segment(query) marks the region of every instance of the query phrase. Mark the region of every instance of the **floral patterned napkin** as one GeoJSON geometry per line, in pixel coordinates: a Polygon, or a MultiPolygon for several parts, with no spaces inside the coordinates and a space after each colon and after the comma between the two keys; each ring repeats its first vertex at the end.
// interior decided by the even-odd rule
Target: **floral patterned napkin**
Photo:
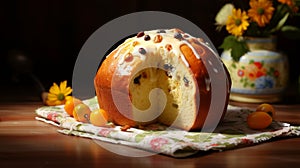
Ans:
{"type": "MultiPolygon", "coordinates": [[[[131,128],[123,132],[119,126],[111,127],[96,127],[91,124],[78,122],[72,117],[69,116],[64,110],[63,106],[45,106],[36,109],[36,113],[38,116],[36,119],[56,126],[60,128],[58,132],[68,135],[72,135],[94,139],[98,141],[102,141],[117,144],[121,144],[144,150],[176,157],[186,157],[194,154],[200,151],[204,151],[215,150],[220,151],[257,144],[268,140],[275,137],[300,136],[300,126],[291,126],[291,124],[274,121],[267,129],[259,131],[253,130],[248,128],[246,122],[246,117],[251,111],[251,110],[238,107],[228,106],[228,110],[223,121],[220,124],[213,133],[197,132],[189,132],[172,128],[168,128],[161,125],[155,124],[149,126],[142,129],[131,128]]],[[[92,110],[98,108],[98,105],[96,97],[84,101],[92,110]]]]}

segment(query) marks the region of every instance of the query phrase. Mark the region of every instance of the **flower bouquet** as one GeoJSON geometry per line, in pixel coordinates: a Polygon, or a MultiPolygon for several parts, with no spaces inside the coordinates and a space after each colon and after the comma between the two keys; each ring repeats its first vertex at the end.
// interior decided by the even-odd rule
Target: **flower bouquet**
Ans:
{"type": "Polygon", "coordinates": [[[295,38],[300,38],[300,29],[295,26],[287,24],[289,18],[296,17],[300,15],[298,12],[299,10],[300,0],[240,0],[233,3],[228,3],[223,6],[216,16],[216,20],[217,30],[221,30],[225,26],[227,31],[229,34],[224,40],[220,48],[226,50],[230,50],[233,60],[238,61],[240,57],[249,51],[249,47],[247,46],[245,41],[246,37],[267,37],[278,34],[280,32],[284,35],[288,37],[295,38]]]}
{"type": "Polygon", "coordinates": [[[300,38],[300,29],[291,23],[292,19],[299,16],[299,10],[300,0],[237,0],[232,3],[228,3],[223,6],[216,16],[216,20],[217,30],[221,30],[224,26],[229,35],[225,37],[223,42],[219,48],[225,49],[221,56],[224,63],[228,69],[232,80],[232,85],[230,98],[231,100],[247,102],[275,102],[281,100],[282,94],[287,87],[289,78],[288,73],[289,67],[287,58],[284,53],[277,51],[276,44],[276,37],[278,34],[293,38],[300,38]]]}

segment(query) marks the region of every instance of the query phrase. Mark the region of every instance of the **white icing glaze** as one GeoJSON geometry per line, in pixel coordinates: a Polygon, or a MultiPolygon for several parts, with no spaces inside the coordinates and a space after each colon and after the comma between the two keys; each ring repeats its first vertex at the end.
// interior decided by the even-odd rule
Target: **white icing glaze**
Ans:
{"type": "MultiPolygon", "coordinates": [[[[148,56],[153,54],[157,54],[159,50],[159,48],[163,48],[165,52],[169,52],[180,58],[184,64],[188,67],[190,66],[187,60],[184,55],[180,50],[180,46],[184,44],[188,46],[192,51],[196,58],[198,59],[202,58],[200,56],[195,49],[187,40],[188,39],[197,39],[191,36],[190,34],[186,33],[181,33],[182,37],[182,39],[177,39],[173,36],[177,33],[179,32],[175,29],[167,29],[169,30],[165,30],[164,29],[165,33],[158,33],[159,30],[144,31],[144,36],[140,37],[135,36],[126,40],[117,50],[118,50],[114,56],[114,58],[118,58],[119,59],[118,64],[121,65],[125,63],[125,64],[132,65],[134,61],[126,62],[124,61],[126,54],[130,52],[133,56],[135,60],[137,58],[144,62],[148,56]],[[162,36],[162,40],[156,43],[155,44],[154,39],[156,35],[158,35],[162,36]],[[142,54],[139,52],[139,48],[142,48],[146,50],[146,54],[142,54]],[[172,49],[169,51],[165,48],[166,46],[167,45],[171,45],[172,49]],[[150,40],[144,40],[145,35],[146,35],[150,36],[150,40]],[[122,50],[126,49],[127,51],[125,52],[122,50]],[[133,43],[137,43],[134,46],[133,43]]],[[[202,45],[207,46],[205,43],[198,40],[202,45]]],[[[125,66],[128,71],[128,67],[123,65],[123,68],[125,68],[125,66]]],[[[119,68],[119,70],[122,69],[122,68],[119,68]]]]}
{"type": "Polygon", "coordinates": [[[188,68],[189,66],[189,64],[186,59],[184,55],[182,54],[180,57],[181,59],[188,68]]]}
{"type": "Polygon", "coordinates": [[[127,42],[130,40],[126,40],[125,43],[117,48],[117,52],[114,54],[114,58],[117,58],[120,54],[121,50],[122,52],[124,48],[129,46],[130,43],[127,42]]]}

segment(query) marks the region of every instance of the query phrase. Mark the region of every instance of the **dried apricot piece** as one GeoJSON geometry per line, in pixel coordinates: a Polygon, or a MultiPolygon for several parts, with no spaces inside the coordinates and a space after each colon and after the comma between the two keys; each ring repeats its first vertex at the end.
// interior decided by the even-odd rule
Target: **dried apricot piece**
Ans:
{"type": "Polygon", "coordinates": [[[107,123],[108,117],[106,111],[102,109],[96,109],[98,110],[93,110],[90,115],[90,120],[91,124],[92,124],[96,126],[105,126],[107,123]]]}
{"type": "Polygon", "coordinates": [[[272,118],[268,113],[261,111],[255,111],[257,112],[250,113],[247,118],[247,123],[249,128],[254,129],[260,130],[263,129],[267,128],[272,122],[272,118]]]}
{"type": "Polygon", "coordinates": [[[77,104],[74,108],[73,113],[74,118],[78,121],[86,123],[89,123],[91,111],[89,107],[85,104],[83,103],[79,103],[81,104],[77,104]]]}
{"type": "Polygon", "coordinates": [[[273,106],[269,104],[265,103],[261,104],[256,108],[256,111],[260,111],[268,113],[274,120],[275,114],[275,110],[273,106]]]}
{"type": "Polygon", "coordinates": [[[67,100],[66,101],[65,105],[64,106],[65,111],[71,116],[73,116],[73,111],[75,106],[78,104],[82,103],[81,100],[78,99],[74,97],[71,98],[67,100]]]}

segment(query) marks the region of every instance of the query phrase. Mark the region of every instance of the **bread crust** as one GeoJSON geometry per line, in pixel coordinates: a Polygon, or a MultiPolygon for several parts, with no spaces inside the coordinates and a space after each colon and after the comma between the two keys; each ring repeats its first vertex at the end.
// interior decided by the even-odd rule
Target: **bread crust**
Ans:
{"type": "MultiPolygon", "coordinates": [[[[127,125],[135,127],[146,123],[137,122],[129,119],[132,114],[132,110],[129,91],[129,84],[133,71],[126,75],[116,75],[118,67],[118,62],[120,62],[121,57],[116,57],[119,53],[127,50],[125,42],[108,55],[101,65],[94,79],[95,89],[100,108],[104,109],[108,114],[108,120],[118,125],[127,125]],[[115,103],[113,103],[116,101],[122,105],[122,114],[118,109],[115,103]],[[114,100],[115,96],[119,100],[114,100]],[[123,115],[127,115],[127,118],[123,115]]],[[[211,103],[212,89],[207,88],[212,86],[206,83],[210,78],[202,58],[208,57],[215,53],[203,43],[201,43],[201,39],[190,37],[185,39],[185,43],[181,43],[179,49],[185,58],[194,77],[198,86],[197,95],[192,95],[197,101],[197,110],[195,110],[196,116],[194,123],[193,122],[189,128],[181,128],[188,130],[197,130],[202,128],[207,116],[211,103]]],[[[227,81],[226,82],[227,89],[230,90],[231,83],[228,71],[224,65],[223,66],[226,72],[227,81]]],[[[176,28],[174,32],[184,33],[176,28]]],[[[226,96],[226,104],[227,104],[229,95],[226,96]]],[[[226,111],[226,106],[223,111],[223,117],[226,111]]]]}

